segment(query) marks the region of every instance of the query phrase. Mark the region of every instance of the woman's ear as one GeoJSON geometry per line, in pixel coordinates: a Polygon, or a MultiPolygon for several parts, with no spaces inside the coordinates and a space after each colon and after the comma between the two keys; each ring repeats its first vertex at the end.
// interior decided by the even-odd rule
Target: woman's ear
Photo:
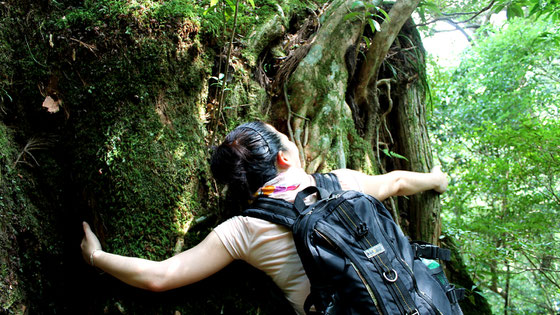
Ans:
{"type": "Polygon", "coordinates": [[[283,151],[279,151],[277,155],[277,167],[280,169],[287,169],[292,166],[292,162],[290,158],[287,153],[283,151]]]}

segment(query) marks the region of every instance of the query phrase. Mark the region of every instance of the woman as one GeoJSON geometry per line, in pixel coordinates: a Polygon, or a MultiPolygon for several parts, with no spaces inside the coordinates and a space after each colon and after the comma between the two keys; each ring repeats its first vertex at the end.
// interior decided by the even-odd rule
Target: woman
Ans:
{"type": "MultiPolygon", "coordinates": [[[[202,242],[190,249],[164,261],[158,262],[112,254],[103,251],[97,238],[87,223],[83,223],[85,235],[81,243],[83,257],[90,264],[133,286],[154,291],[163,291],[194,283],[211,275],[220,270],[236,259],[241,259],[268,274],[281,289],[298,314],[304,314],[303,305],[309,291],[309,283],[295,248],[291,232],[285,227],[252,217],[234,216],[214,229],[202,242]]],[[[260,195],[264,195],[293,202],[297,193],[307,187],[315,184],[314,179],[303,170],[296,145],[270,125],[259,122],[250,122],[237,127],[214,152],[211,163],[212,173],[218,181],[227,185],[229,195],[244,203],[260,195]]],[[[447,189],[447,178],[438,167],[428,173],[396,171],[381,175],[371,176],[356,171],[345,169],[333,171],[344,190],[359,190],[383,201],[390,196],[408,195],[433,189],[441,193],[447,189]]]]}

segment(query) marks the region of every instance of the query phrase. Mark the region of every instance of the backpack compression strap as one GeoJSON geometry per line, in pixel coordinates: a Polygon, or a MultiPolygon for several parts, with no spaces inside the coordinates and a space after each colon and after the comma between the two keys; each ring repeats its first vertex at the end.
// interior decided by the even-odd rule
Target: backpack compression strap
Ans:
{"type": "Polygon", "coordinates": [[[450,302],[453,304],[457,303],[465,298],[465,289],[463,288],[455,288],[452,284],[452,288],[446,292],[446,294],[450,302]]]}

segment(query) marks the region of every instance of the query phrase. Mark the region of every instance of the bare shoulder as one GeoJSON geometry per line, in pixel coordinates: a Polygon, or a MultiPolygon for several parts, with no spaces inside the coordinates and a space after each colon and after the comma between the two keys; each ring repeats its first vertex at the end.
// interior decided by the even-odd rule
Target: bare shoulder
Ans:
{"type": "Polygon", "coordinates": [[[364,187],[364,180],[367,175],[361,172],[355,170],[347,169],[338,169],[331,172],[336,175],[343,190],[354,190],[362,192],[365,192],[364,187]]]}
{"type": "Polygon", "coordinates": [[[390,177],[388,174],[378,175],[369,175],[359,171],[348,169],[339,169],[332,172],[337,175],[342,185],[343,182],[351,183],[355,183],[353,187],[357,187],[360,189],[352,188],[350,189],[357,190],[370,195],[378,199],[383,200],[387,198],[391,194],[387,186],[392,182],[390,177]]]}
{"type": "Polygon", "coordinates": [[[336,175],[340,178],[355,177],[359,178],[367,175],[361,172],[355,170],[349,169],[337,169],[330,172],[336,175]]]}

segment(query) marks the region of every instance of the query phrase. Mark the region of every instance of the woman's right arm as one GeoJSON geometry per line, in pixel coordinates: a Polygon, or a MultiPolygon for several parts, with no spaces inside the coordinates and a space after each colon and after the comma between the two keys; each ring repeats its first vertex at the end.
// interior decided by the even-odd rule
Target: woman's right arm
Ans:
{"type": "Polygon", "coordinates": [[[99,268],[124,282],[133,286],[153,291],[164,291],[193,283],[203,279],[215,273],[231,263],[233,259],[222,243],[215,232],[211,232],[201,243],[190,249],[163,261],[158,262],[149,260],[112,254],[101,250],[101,246],[96,236],[91,230],[88,224],[84,221],[83,226],[85,234],[81,244],[83,256],[87,263],[99,268]]]}

